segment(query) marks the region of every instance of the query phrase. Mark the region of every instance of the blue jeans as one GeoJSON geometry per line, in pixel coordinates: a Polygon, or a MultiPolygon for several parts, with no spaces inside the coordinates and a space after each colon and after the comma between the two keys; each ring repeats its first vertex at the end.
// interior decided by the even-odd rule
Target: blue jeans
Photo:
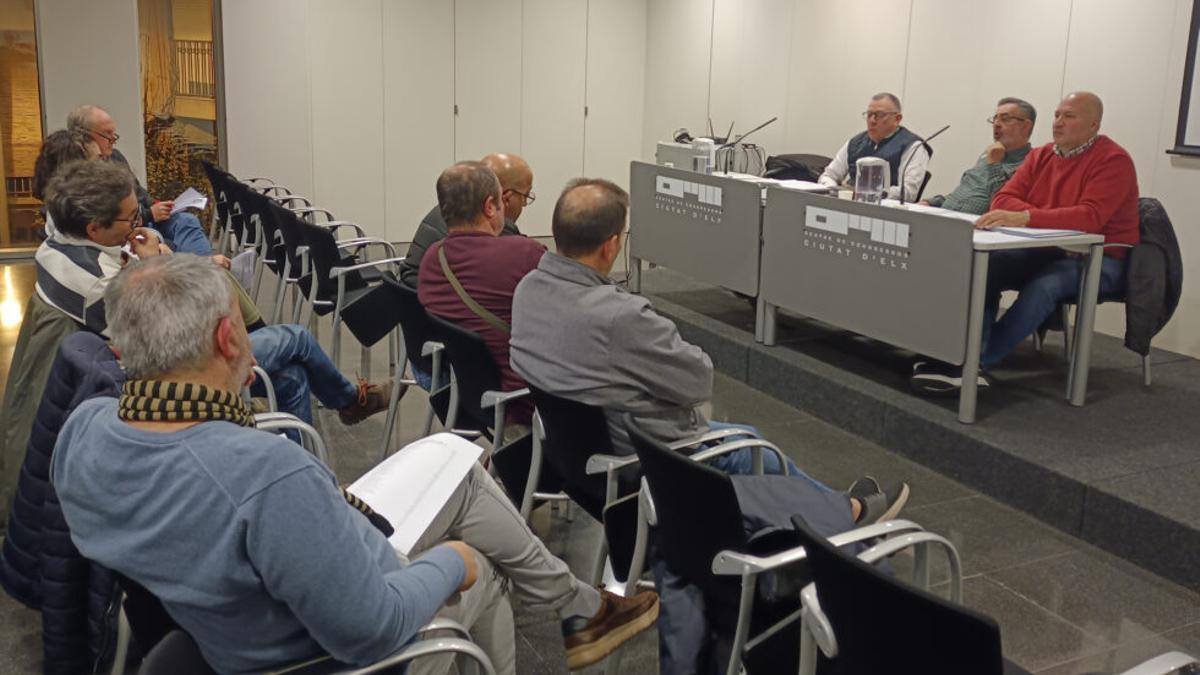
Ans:
{"type": "Polygon", "coordinates": [[[166,243],[174,252],[189,253],[207,257],[213,255],[211,244],[204,232],[198,218],[193,214],[185,211],[181,211],[170,216],[167,220],[154,224],[154,228],[162,234],[166,243]]]}
{"type": "MultiPolygon", "coordinates": [[[[1062,302],[1076,299],[1086,259],[1064,257],[1060,251],[1047,249],[997,251],[990,255],[983,322],[983,346],[980,366],[991,367],[997,364],[1023,340],[1037,330],[1062,302]],[[1006,290],[1019,290],[1019,295],[1016,301],[1000,319],[996,320],[1001,293],[1006,290]]],[[[1102,263],[1099,293],[1103,295],[1119,291],[1125,284],[1125,261],[1105,256],[1102,263]]]]}
{"type": "MultiPolygon", "coordinates": [[[[711,460],[710,465],[725,473],[732,475],[753,475],[752,448],[744,448],[711,460]]],[[[728,441],[748,439],[760,435],[754,427],[747,425],[709,421],[710,430],[739,429],[747,431],[750,435],[729,437],[728,441]]],[[[831,488],[813,478],[801,470],[790,459],[786,459],[787,475],[800,478],[808,482],[823,492],[832,492],[831,488]]],[[[778,458],[773,451],[763,450],[764,474],[783,474],[778,458]]]]}
{"type": "Polygon", "coordinates": [[[267,325],[250,334],[251,351],[258,363],[271,377],[280,411],[289,413],[308,423],[312,423],[310,393],[329,409],[340,409],[352,404],[356,400],[358,388],[340,373],[309,331],[301,326],[292,324],[267,325]]]}

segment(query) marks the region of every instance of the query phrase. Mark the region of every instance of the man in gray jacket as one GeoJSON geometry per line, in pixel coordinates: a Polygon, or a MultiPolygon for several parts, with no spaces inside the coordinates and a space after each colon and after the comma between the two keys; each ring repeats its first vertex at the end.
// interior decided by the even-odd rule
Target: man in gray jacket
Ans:
{"type": "MultiPolygon", "coordinates": [[[[607,276],[622,249],[628,204],[626,192],[607,180],[579,179],[568,184],[555,206],[551,227],[558,253],[544,253],[537,267],[518,284],[513,301],[510,357],[512,368],[532,386],[557,396],[605,409],[614,451],[629,456],[635,451],[620,419],[627,412],[650,434],[667,444],[704,433],[714,426],[698,408],[712,396],[712,362],[702,349],[683,340],[673,322],[655,313],[648,300],[616,286],[607,276]]],[[[875,479],[864,476],[846,493],[837,492],[808,476],[789,461],[786,470],[771,453],[764,453],[764,466],[770,476],[750,476],[752,467],[749,448],[719,458],[711,465],[734,476],[734,485],[745,519],[758,525],[790,527],[789,516],[798,513],[821,522],[824,533],[831,534],[896,516],[908,498],[909,487],[901,481],[883,490],[875,479]]],[[[661,674],[697,672],[707,635],[701,594],[657,561],[652,561],[662,604],[659,619],[661,674]]]]}
{"type": "MultiPolygon", "coordinates": [[[[683,341],[674,323],[653,311],[648,300],[616,286],[607,276],[622,248],[629,196],[609,180],[579,179],[568,184],[555,206],[551,226],[558,254],[546,252],[536,268],[518,284],[513,301],[510,358],[513,369],[531,385],[555,395],[605,409],[614,450],[620,454],[635,454],[620,418],[629,412],[640,427],[667,444],[704,433],[719,425],[708,421],[699,407],[712,398],[713,364],[701,348],[683,341]]],[[[902,482],[883,491],[869,478],[851,494],[850,507],[855,522],[871,522],[896,515],[908,497],[908,486],[902,482]]],[[[832,491],[789,462],[785,469],[771,453],[763,453],[766,473],[797,476],[822,492],[832,491]]],[[[751,474],[751,452],[747,449],[718,458],[713,465],[730,474],[751,474]]]]}

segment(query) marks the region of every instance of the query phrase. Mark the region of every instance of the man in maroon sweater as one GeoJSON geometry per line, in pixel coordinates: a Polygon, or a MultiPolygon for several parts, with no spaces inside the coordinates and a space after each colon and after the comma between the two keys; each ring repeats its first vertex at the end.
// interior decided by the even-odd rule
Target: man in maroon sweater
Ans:
{"type": "MultiPolygon", "coordinates": [[[[525,387],[526,383],[512,369],[509,360],[509,328],[512,318],[512,301],[515,288],[524,276],[536,267],[545,250],[543,245],[527,237],[499,237],[505,222],[505,210],[500,182],[492,170],[481,162],[461,162],[443,171],[436,184],[439,208],[448,228],[448,237],[431,245],[422,259],[419,271],[418,298],[428,312],[478,334],[485,340],[500,371],[502,391],[512,391],[525,387]],[[442,266],[443,251],[446,265],[465,293],[489,315],[487,319],[469,306],[452,285],[442,266]]],[[[531,423],[532,403],[520,398],[507,408],[508,438],[519,434],[531,423]]]]}
{"type": "MultiPolygon", "coordinates": [[[[1102,100],[1091,92],[1075,92],[1065,97],[1056,110],[1052,132],[1054,142],[1032,150],[1015,174],[993,198],[991,209],[977,220],[976,228],[990,229],[998,226],[1071,229],[1104,235],[1106,244],[1137,244],[1139,240],[1138,192],[1136,173],[1130,154],[1109,138],[1098,134],[1103,112],[1102,100]]],[[[1076,299],[1082,268],[1080,260],[1054,248],[996,251],[990,255],[981,360],[983,369],[996,365],[1021,341],[1038,329],[1063,301],[1076,299]],[[999,320],[995,319],[1003,290],[1019,290],[1018,299],[999,320]]],[[[933,393],[955,391],[961,384],[961,369],[937,362],[922,362],[914,368],[913,383],[918,390],[933,393]]],[[[1125,283],[1125,248],[1107,248],[1101,270],[1100,295],[1119,291],[1125,283]]],[[[979,385],[987,386],[986,378],[981,375],[979,385]]]]}

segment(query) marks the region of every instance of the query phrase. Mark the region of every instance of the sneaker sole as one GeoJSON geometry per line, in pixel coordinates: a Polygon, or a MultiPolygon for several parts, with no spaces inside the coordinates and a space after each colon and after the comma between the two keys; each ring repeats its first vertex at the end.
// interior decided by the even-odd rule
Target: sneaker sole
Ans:
{"type": "MultiPolygon", "coordinates": [[[[935,395],[944,395],[957,394],[962,387],[962,378],[935,374],[922,374],[924,375],[913,376],[910,380],[911,387],[919,393],[935,395]]],[[[980,374],[976,381],[977,390],[989,388],[990,382],[980,374]]]]}
{"type": "Polygon", "coordinates": [[[657,597],[650,609],[626,623],[619,626],[594,642],[577,646],[567,651],[567,666],[569,670],[575,670],[583,668],[598,662],[606,657],[622,644],[655,623],[659,614],[659,601],[657,597]]]}
{"type": "Polygon", "coordinates": [[[900,494],[890,507],[874,522],[882,522],[895,519],[906,504],[910,494],[910,488],[908,484],[904,482],[900,494]]]}

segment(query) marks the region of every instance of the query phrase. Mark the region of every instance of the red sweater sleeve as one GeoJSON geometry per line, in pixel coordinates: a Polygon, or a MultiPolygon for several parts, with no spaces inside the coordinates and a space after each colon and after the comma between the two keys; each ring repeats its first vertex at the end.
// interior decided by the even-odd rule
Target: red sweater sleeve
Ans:
{"type": "MultiPolygon", "coordinates": [[[[1040,157],[1030,156],[1021,164],[1013,175],[994,196],[990,208],[1014,211],[1024,211],[1034,208],[1026,201],[1035,171],[1034,164],[1040,165],[1040,157]]],[[[1038,150],[1034,150],[1029,154],[1034,155],[1038,150]]]]}

